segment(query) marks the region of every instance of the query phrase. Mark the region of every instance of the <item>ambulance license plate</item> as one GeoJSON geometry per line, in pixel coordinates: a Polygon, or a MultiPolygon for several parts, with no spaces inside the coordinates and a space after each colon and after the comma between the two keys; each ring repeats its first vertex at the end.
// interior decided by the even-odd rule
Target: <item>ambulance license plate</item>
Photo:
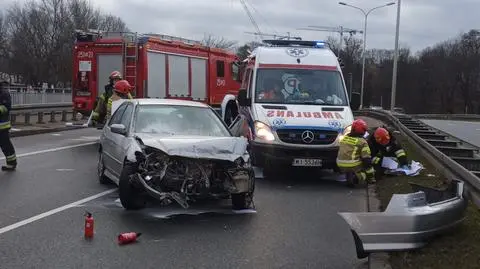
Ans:
{"type": "Polygon", "coordinates": [[[322,160],[320,159],[294,159],[292,165],[295,166],[312,167],[318,167],[322,166],[322,160]]]}

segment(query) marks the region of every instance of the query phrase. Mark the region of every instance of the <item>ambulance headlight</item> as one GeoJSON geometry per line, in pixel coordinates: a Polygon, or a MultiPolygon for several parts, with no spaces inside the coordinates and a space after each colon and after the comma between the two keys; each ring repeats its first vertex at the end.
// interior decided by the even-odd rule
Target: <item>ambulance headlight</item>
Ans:
{"type": "Polygon", "coordinates": [[[275,139],[275,138],[270,127],[264,123],[259,121],[257,121],[254,123],[255,129],[255,133],[257,137],[263,140],[270,141],[276,140],[275,139]]]}
{"type": "Polygon", "coordinates": [[[351,132],[351,125],[350,125],[346,127],[340,135],[339,133],[338,140],[339,141],[341,141],[344,137],[345,136],[351,132]]]}

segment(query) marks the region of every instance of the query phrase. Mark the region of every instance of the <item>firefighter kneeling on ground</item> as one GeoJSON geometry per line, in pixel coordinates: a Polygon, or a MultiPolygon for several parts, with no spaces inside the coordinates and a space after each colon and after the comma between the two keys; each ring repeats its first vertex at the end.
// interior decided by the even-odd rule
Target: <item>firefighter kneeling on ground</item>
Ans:
{"type": "Polygon", "coordinates": [[[385,170],[382,166],[383,158],[386,157],[394,157],[398,163],[401,168],[409,169],[409,164],[405,150],[402,147],[397,141],[392,131],[390,131],[386,128],[382,127],[378,127],[374,132],[368,139],[369,146],[371,149],[373,158],[372,163],[376,171],[375,176],[378,181],[383,175],[385,170]]]}
{"type": "Polygon", "coordinates": [[[11,141],[10,136],[11,123],[10,120],[10,111],[12,107],[11,96],[9,91],[5,86],[9,84],[5,82],[0,82],[0,147],[6,159],[6,165],[2,166],[2,171],[14,171],[17,165],[17,161],[15,149],[11,141]]]}
{"type": "Polygon", "coordinates": [[[127,80],[121,80],[115,83],[113,92],[112,96],[108,99],[107,104],[107,106],[106,111],[107,109],[106,122],[111,117],[112,103],[115,101],[122,99],[133,99],[133,98],[130,93],[130,91],[132,87],[127,80]]]}
{"type": "Polygon", "coordinates": [[[120,72],[118,71],[114,71],[110,74],[109,79],[109,84],[105,85],[104,89],[106,89],[104,93],[100,95],[95,108],[92,116],[92,120],[93,120],[95,125],[100,122],[104,124],[105,123],[106,115],[106,111],[107,103],[108,99],[112,96],[115,83],[123,79],[120,72]]]}
{"type": "Polygon", "coordinates": [[[363,138],[367,130],[367,123],[361,119],[357,119],[352,124],[350,133],[344,136],[340,143],[337,159],[337,165],[341,172],[346,173],[353,173],[357,179],[350,181],[348,185],[352,186],[353,182],[360,181],[370,183],[375,183],[374,175],[375,171],[371,163],[371,152],[368,143],[365,138],[363,138]]]}

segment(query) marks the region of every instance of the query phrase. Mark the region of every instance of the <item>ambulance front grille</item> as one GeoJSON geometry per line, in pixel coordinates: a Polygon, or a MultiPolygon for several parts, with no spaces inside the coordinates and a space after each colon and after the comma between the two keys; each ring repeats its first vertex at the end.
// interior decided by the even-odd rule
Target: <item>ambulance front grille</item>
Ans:
{"type": "Polygon", "coordinates": [[[328,145],[334,143],[339,133],[335,131],[322,130],[302,129],[277,129],[276,133],[279,138],[283,142],[293,144],[298,144],[321,145],[328,145]],[[305,142],[302,138],[302,134],[306,131],[310,131],[313,135],[313,141],[309,143],[305,142]]]}

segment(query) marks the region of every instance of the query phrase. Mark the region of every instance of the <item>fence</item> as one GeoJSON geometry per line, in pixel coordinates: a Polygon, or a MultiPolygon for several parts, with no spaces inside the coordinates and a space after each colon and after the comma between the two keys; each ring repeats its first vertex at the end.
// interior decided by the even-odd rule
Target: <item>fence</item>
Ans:
{"type": "Polygon", "coordinates": [[[31,105],[40,104],[63,103],[72,103],[72,94],[71,89],[50,89],[44,90],[36,88],[28,90],[24,88],[20,88],[16,89],[10,88],[10,92],[12,100],[12,105],[31,105]]]}

